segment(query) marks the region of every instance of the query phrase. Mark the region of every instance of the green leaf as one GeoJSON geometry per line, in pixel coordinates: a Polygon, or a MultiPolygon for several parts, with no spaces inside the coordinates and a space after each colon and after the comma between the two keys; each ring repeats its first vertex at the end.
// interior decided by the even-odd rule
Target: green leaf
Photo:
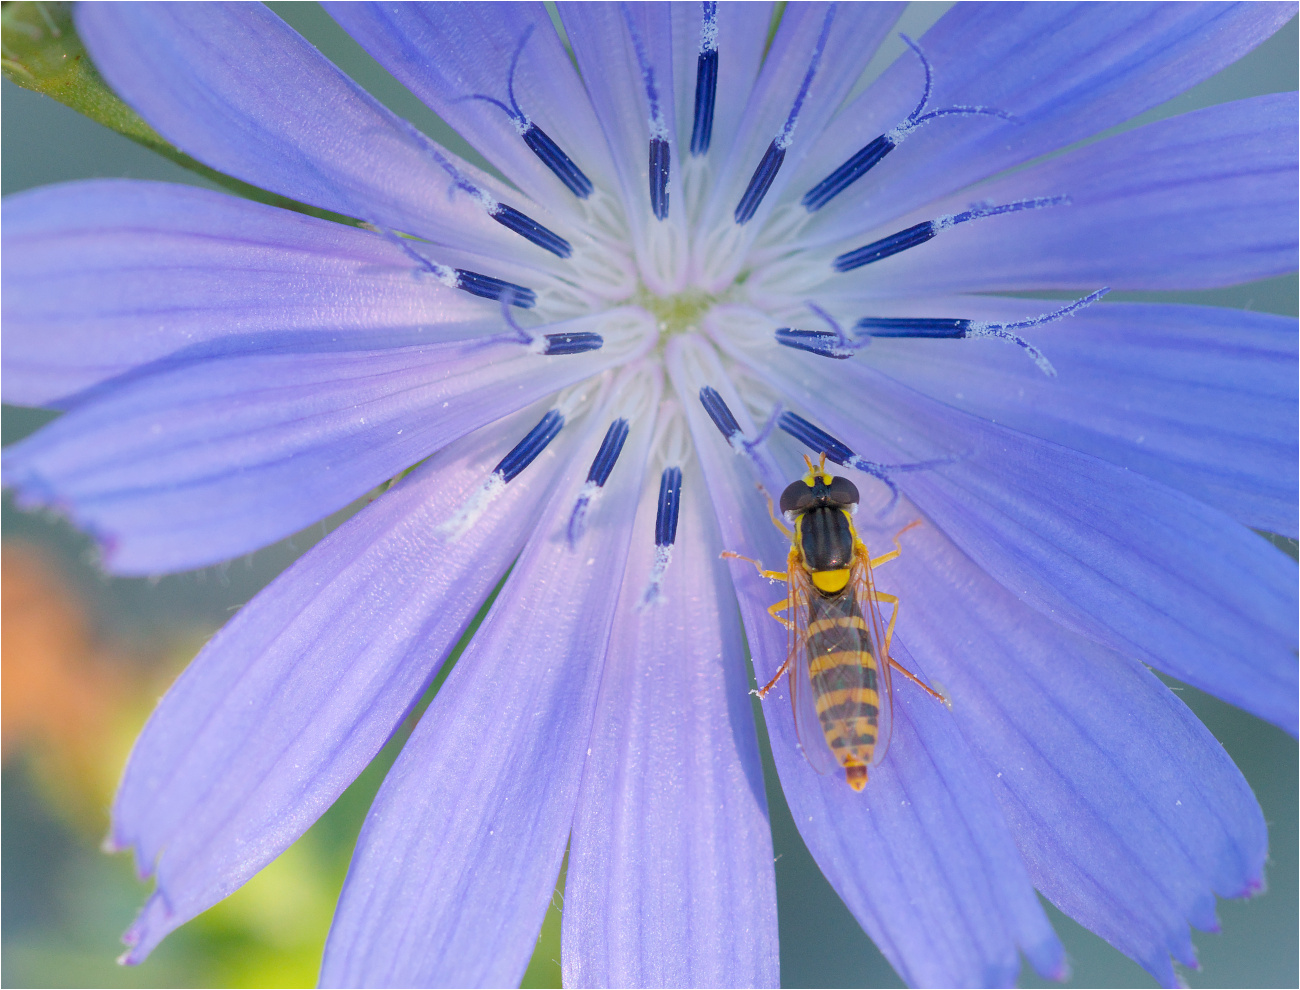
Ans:
{"type": "Polygon", "coordinates": [[[298,202],[249,184],[211,168],[185,154],[161,136],[109,88],[94,65],[76,31],[70,3],[21,1],[4,3],[0,11],[0,65],[6,78],[18,85],[50,97],[241,197],[325,219],[360,227],[360,221],[298,202]]]}

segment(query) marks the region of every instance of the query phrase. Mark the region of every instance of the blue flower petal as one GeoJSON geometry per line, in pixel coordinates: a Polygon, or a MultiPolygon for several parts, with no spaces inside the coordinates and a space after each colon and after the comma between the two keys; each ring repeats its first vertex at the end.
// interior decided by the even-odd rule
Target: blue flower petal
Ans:
{"type": "Polygon", "coordinates": [[[723,1],[716,4],[714,11],[713,38],[718,53],[712,122],[707,148],[697,151],[693,145],[699,62],[705,26],[704,3],[670,4],[673,29],[674,90],[678,128],[677,136],[685,168],[718,175],[739,133],[744,112],[764,58],[773,4],[749,2],[740,3],[723,1]],[[686,161],[688,154],[695,164],[686,161]]]}
{"type": "Polygon", "coordinates": [[[37,405],[54,403],[138,366],[196,345],[263,332],[315,331],[325,342],[338,334],[365,331],[377,347],[396,331],[428,342],[469,336],[500,325],[500,306],[418,275],[415,264],[399,248],[374,234],[201,189],[167,183],[99,180],[40,188],[4,201],[4,387],[7,401],[37,405]]]}
{"type": "MultiPolygon", "coordinates": [[[[601,350],[550,358],[515,343],[404,346],[373,350],[353,342],[331,346],[316,333],[285,347],[275,335],[246,342],[249,352],[169,364],[150,374],[107,387],[35,435],[5,450],[5,484],[16,486],[24,503],[54,506],[97,535],[105,552],[105,567],[117,574],[148,574],[204,566],[273,542],[341,507],[460,436],[629,357],[653,339],[654,328],[641,310],[619,310],[639,341],[611,338],[601,350]]],[[[566,329],[607,330],[611,312],[553,326],[566,329]]]]}
{"type": "MultiPolygon", "coordinates": [[[[863,359],[892,377],[932,397],[1008,427],[1089,453],[1182,490],[1251,526],[1297,536],[1296,320],[1232,309],[1107,303],[1078,313],[1069,320],[1024,332],[1049,357],[1059,374],[1050,380],[1013,348],[997,342],[873,340],[863,359]]],[[[848,326],[860,315],[956,316],[991,321],[1025,320],[1041,314],[1055,304],[971,296],[955,299],[842,305],[848,326]]]]}
{"type": "MultiPolygon", "coordinates": [[[[999,109],[1016,117],[1008,123],[992,118],[956,118],[935,122],[915,132],[884,162],[818,215],[818,223],[847,232],[873,227],[1002,170],[1105,130],[1177,95],[1240,58],[1294,16],[1293,3],[1218,4],[1124,4],[1105,7],[1038,4],[965,3],[956,5],[919,40],[934,69],[933,106],[974,105],[999,109]]],[[[906,52],[828,128],[791,191],[797,198],[873,139],[906,118],[920,96],[924,77],[916,58],[906,52]]]]}
{"type": "Polygon", "coordinates": [[[112,847],[133,850],[141,875],[157,874],[158,889],[127,935],[130,963],[141,962],[166,934],[232,892],[297,839],[371,760],[408,713],[487,594],[513,561],[531,529],[531,519],[564,459],[563,441],[504,489],[490,513],[455,543],[448,543],[437,529],[481,485],[499,458],[526,432],[540,411],[531,409],[463,439],[441,453],[325,539],[238,613],[209,643],[162,700],[135,745],[113,808],[112,847]]]}
{"type": "Polygon", "coordinates": [[[597,188],[612,189],[614,169],[585,91],[543,5],[420,4],[326,3],[330,15],[379,62],[534,200],[545,203],[558,213],[575,213],[580,202],[522,139],[521,130],[530,124],[541,128],[597,188]],[[518,53],[518,63],[512,79],[510,66],[518,53]],[[522,121],[512,115],[516,110],[525,115],[522,121]],[[517,105],[511,104],[511,86],[517,105]]]}
{"type": "MultiPolygon", "coordinates": [[[[507,984],[521,976],[566,843],[571,840],[568,982],[775,982],[772,873],[746,700],[710,656],[737,653],[727,606],[694,655],[703,619],[646,620],[649,517],[662,448],[650,438],[666,358],[707,471],[686,497],[710,491],[725,544],[777,566],[789,546],[768,523],[753,480],[780,491],[802,452],[783,432],[755,444],[754,418],[783,402],[872,459],[925,462],[896,477],[905,498],[864,480],[859,529],[875,547],[924,512],[880,586],[905,597],[894,655],[953,696],[951,712],[899,677],[894,746],[861,795],[809,768],[779,696],[765,706],[777,765],[797,822],[832,883],[907,981],[921,984],[1008,985],[1023,953],[1042,975],[1061,977],[1065,959],[1030,882],[1168,983],[1195,957],[1188,927],[1213,927],[1215,899],[1259,888],[1266,840],[1258,806],[1219,746],[1140,664],[1148,661],[1296,731],[1295,567],[1201,498],[1256,523],[1294,505],[1294,419],[1277,321],[1198,323],[1169,345],[1086,312],[1057,356],[1069,385],[1048,396],[1023,355],[1002,345],[925,341],[879,341],[848,362],[777,350],[772,331],[800,313],[939,304],[936,289],[1216,285],[1289,269],[1295,254],[1295,98],[1267,97],[1167,121],[995,178],[1144,111],[1237,58],[1294,14],[1294,5],[1000,6],[959,4],[921,41],[936,70],[930,103],[1014,116],[935,120],[816,216],[799,203],[808,187],[905,117],[920,94],[920,63],[908,53],[846,111],[836,113],[899,6],[790,4],[766,52],[768,6],[576,5],[563,11],[583,82],[571,70],[541,7],[338,8],[370,50],[503,166],[515,189],[472,169],[381,107],[260,5],[80,5],[77,22],[107,80],[184,151],[245,180],[370,222],[375,232],[343,231],[194,193],[127,192],[132,208],[22,197],[47,236],[6,269],[6,342],[18,341],[21,395],[71,412],[3,458],[22,501],[61,508],[96,533],[119,573],[151,573],[218,560],[292,531],[433,452],[434,456],[236,617],[171,693],[141,740],[117,806],[114,836],[160,884],[129,934],[133,959],[272,859],[336,796],[404,714],[491,583],[533,532],[495,608],[386,781],[363,834],[326,953],[324,983],[507,984]],[[541,397],[589,375],[604,411],[563,436],[447,559],[429,509],[475,506],[474,481],[548,404],[541,397]],[[971,224],[849,276],[828,276],[832,252],[983,197],[1017,200],[1035,191],[1072,203],[971,224]],[[415,245],[393,231],[427,237],[443,256],[490,258],[469,289],[490,296],[517,280],[544,321],[635,299],[645,307],[563,324],[494,335],[492,305],[451,291],[454,270],[427,265],[440,287],[412,278],[415,245]],[[722,65],[712,146],[696,143],[694,75],[722,65]],[[766,310],[733,337],[714,301],[737,294],[766,310]],[[659,320],[674,337],[656,357],[618,377],[609,369],[643,354],[659,320]],[[682,654],[701,675],[662,686],[652,674],[682,654]],[[1133,365],[1160,382],[1135,399],[1120,395],[1133,365]],[[724,915],[735,900],[749,912],[733,934],[724,915]],[[583,454],[558,484],[564,444],[583,454]],[[697,723],[712,746],[671,734],[697,723]],[[696,402],[706,384],[732,408],[696,402]],[[1248,337],[1269,357],[1233,355],[1248,337]],[[727,355],[692,334],[701,323],[727,355]],[[1024,374],[1003,374],[994,347],[1024,374]]],[[[729,606],[698,585],[731,568],[760,678],[785,659],[787,637],[765,608],[781,592],[738,562],[720,567],[711,521],[698,503],[681,528],[684,545],[658,593],[729,606]]],[[[529,433],[528,453],[552,435],[558,414],[529,433]]]]}
{"type": "MultiPolygon", "coordinates": [[[[1042,975],[1060,977],[1065,973],[1064,953],[1033,892],[1026,868],[986,779],[949,711],[937,702],[896,677],[894,739],[885,762],[874,768],[865,791],[855,794],[841,777],[819,777],[798,749],[784,682],[765,700],[764,711],[777,767],[794,819],[817,862],[864,928],[908,983],[929,986],[1011,986],[1019,973],[1019,948],[1042,975]]],[[[725,544],[774,566],[790,547],[770,523],[747,459],[733,451],[696,401],[686,407],[725,544]]],[[[735,563],[732,571],[759,682],[771,677],[787,655],[786,631],[766,613],[766,606],[783,595],[783,588],[759,578],[748,564],[735,563]]],[[[686,403],[704,382],[718,388],[750,437],[755,431],[714,357],[689,337],[670,342],[667,360],[674,384],[686,403]]],[[[758,477],[772,490],[775,465],[760,451],[758,477]]],[[[912,661],[915,673],[927,673],[912,661]]]]}
{"type": "MultiPolygon", "coordinates": [[[[904,555],[877,574],[882,586],[902,598],[898,633],[951,697],[955,717],[992,778],[1035,883],[1057,906],[1141,963],[1166,986],[1178,985],[1170,957],[1187,966],[1195,960],[1187,926],[1214,929],[1214,896],[1243,897],[1261,888],[1268,836],[1262,813],[1248,786],[1222,747],[1179,700],[1141,665],[1072,634],[1021,603],[979,569],[933,527],[923,526],[903,537],[904,555]]],[[[875,538],[887,547],[887,530],[875,538]]]]}
{"type": "MultiPolygon", "coordinates": [[[[562,262],[495,222],[468,184],[494,200],[519,201],[520,196],[439,146],[388,111],[262,4],[141,5],[104,3],[78,9],[77,26],[96,65],[113,89],[169,141],[202,162],[252,184],[319,207],[485,255],[562,272],[562,262]],[[275,73],[275,84],[266,85],[267,71],[275,73]]],[[[555,220],[534,204],[527,205],[535,220],[553,228],[555,220]]]]}
{"type": "Polygon", "coordinates": [[[615,604],[623,573],[659,391],[657,371],[630,369],[614,389],[613,407],[593,418],[573,464],[591,463],[612,416],[626,415],[632,428],[602,499],[592,506],[585,533],[573,546],[563,537],[584,476],[577,470],[558,485],[488,616],[416,728],[382,786],[362,832],[325,951],[321,977],[322,986],[515,986],[524,972],[564,854],[578,794],[615,604]]]}
{"type": "MultiPolygon", "coordinates": [[[[703,477],[692,459],[681,471],[680,521],[657,599],[648,603],[646,594],[656,562],[656,522],[661,480],[655,459],[646,475],[606,663],[572,835],[564,896],[562,960],[565,986],[777,986],[779,978],[775,877],[763,779],[749,698],[743,636],[703,477]]],[[[660,439],[662,452],[684,426],[675,408],[660,439]]]]}
{"type": "Polygon", "coordinates": [[[1297,164],[1296,93],[1263,96],[1188,113],[1109,138],[927,208],[926,218],[965,210],[973,200],[1001,203],[1041,196],[1068,195],[1070,203],[1048,209],[1028,210],[956,227],[923,246],[859,270],[850,280],[895,294],[1054,288],[1187,289],[1227,285],[1292,272],[1296,263],[1297,164]]]}
{"type": "Polygon", "coordinates": [[[643,3],[632,5],[581,4],[559,9],[594,112],[612,156],[631,242],[643,278],[652,292],[667,294],[684,288],[689,254],[683,176],[686,149],[678,143],[672,50],[672,26],[667,3],[643,3]],[[667,168],[666,182],[661,180],[653,204],[650,159],[653,142],[658,142],[657,175],[667,168]]]}
{"type": "Polygon", "coordinates": [[[1016,432],[935,402],[857,362],[836,362],[832,369],[824,359],[784,349],[780,362],[762,353],[776,343],[745,344],[719,333],[718,339],[784,396],[867,459],[887,464],[950,457],[948,464],[897,476],[899,487],[960,548],[1020,598],[1065,625],[1297,733],[1294,621],[1296,610],[1295,565],[1271,544],[1212,508],[1156,482],[1083,453],[1016,432]]]}
{"type": "Polygon", "coordinates": [[[699,273],[696,281],[708,291],[719,291],[732,281],[745,262],[745,249],[759,234],[788,183],[902,11],[901,3],[841,4],[803,3],[787,6],[744,109],[731,150],[714,171],[714,183],[702,208],[699,229],[713,234],[695,238],[693,264],[699,273]],[[735,223],[735,213],[762,162],[776,144],[783,145],[780,167],[749,221],[735,223]],[[814,67],[812,56],[826,30],[824,53],[814,67]]]}

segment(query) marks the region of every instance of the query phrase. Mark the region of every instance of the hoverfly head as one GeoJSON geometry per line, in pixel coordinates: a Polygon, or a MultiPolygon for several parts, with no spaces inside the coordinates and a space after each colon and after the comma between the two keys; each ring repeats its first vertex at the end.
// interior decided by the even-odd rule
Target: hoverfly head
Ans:
{"type": "Polygon", "coordinates": [[[825,469],[825,455],[823,454],[818,465],[814,466],[810,458],[805,455],[809,470],[805,477],[790,484],[783,492],[780,501],[781,513],[791,513],[797,516],[814,508],[825,507],[848,509],[858,503],[860,498],[857,488],[849,479],[828,474],[825,469]]]}

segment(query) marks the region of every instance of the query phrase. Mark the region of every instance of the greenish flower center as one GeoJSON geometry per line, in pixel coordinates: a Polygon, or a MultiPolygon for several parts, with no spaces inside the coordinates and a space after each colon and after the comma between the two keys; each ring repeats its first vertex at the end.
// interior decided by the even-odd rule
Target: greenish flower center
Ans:
{"type": "Polygon", "coordinates": [[[642,285],[631,302],[642,307],[654,315],[662,338],[697,330],[704,314],[717,303],[723,301],[723,297],[692,289],[670,296],[659,296],[652,293],[642,285]]]}

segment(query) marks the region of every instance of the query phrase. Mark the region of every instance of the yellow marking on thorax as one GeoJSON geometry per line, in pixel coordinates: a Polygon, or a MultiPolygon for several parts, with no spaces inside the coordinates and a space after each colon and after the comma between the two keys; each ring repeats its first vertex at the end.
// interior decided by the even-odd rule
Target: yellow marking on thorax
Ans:
{"type": "Polygon", "coordinates": [[[835,593],[840,591],[847,585],[850,574],[850,569],[842,569],[810,572],[815,586],[820,590],[827,593],[835,593]]]}

